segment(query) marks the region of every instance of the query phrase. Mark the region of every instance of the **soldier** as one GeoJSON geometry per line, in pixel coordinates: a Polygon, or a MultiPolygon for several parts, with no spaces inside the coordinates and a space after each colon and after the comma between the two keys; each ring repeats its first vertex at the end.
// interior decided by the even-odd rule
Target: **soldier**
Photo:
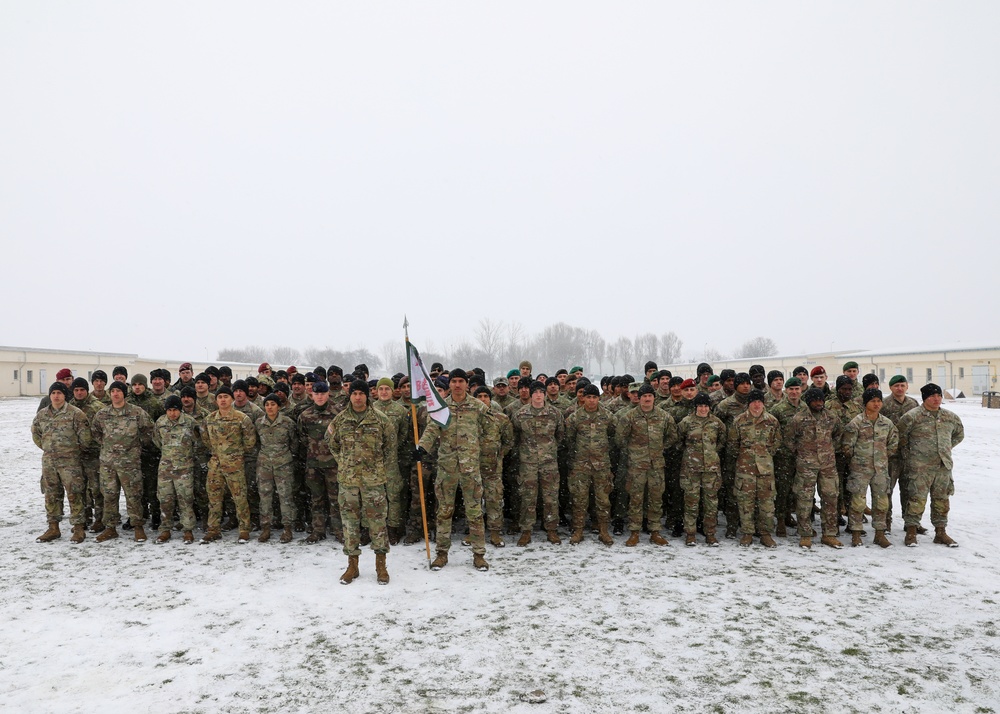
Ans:
{"type": "Polygon", "coordinates": [[[510,369],[506,376],[508,383],[510,395],[515,399],[519,391],[520,373],[518,369],[510,369]]]}
{"type": "Polygon", "coordinates": [[[169,384],[170,376],[169,372],[164,369],[154,369],[150,374],[149,380],[150,382],[150,390],[152,397],[158,399],[162,404],[169,395],[167,391],[167,385],[169,384]]]}
{"type": "MultiPolygon", "coordinates": [[[[787,528],[793,528],[797,525],[791,513],[796,510],[793,487],[795,472],[795,456],[789,451],[783,440],[774,455],[775,483],[775,515],[776,523],[775,534],[780,537],[787,537],[787,528]]],[[[788,433],[790,422],[795,415],[809,408],[801,401],[802,383],[798,377],[792,377],[786,382],[783,399],[770,408],[770,413],[778,419],[783,435],[788,433]]]]}
{"type": "Polygon", "coordinates": [[[249,417],[233,407],[233,393],[231,387],[220,385],[216,394],[217,410],[205,417],[201,439],[211,454],[208,467],[207,488],[209,504],[208,528],[201,542],[206,544],[220,539],[224,494],[228,490],[234,502],[239,524],[239,534],[238,543],[245,544],[249,541],[250,516],[244,467],[244,459],[255,449],[257,442],[256,431],[249,417]]]}
{"type": "Polygon", "coordinates": [[[917,547],[917,529],[930,495],[931,522],[935,529],[934,543],[955,547],[959,546],[946,532],[947,518],[950,508],[950,495],[954,494],[952,449],[964,440],[964,429],[961,419],[952,412],[941,408],[942,394],[941,388],[932,382],[921,387],[922,405],[905,413],[898,421],[899,446],[904,458],[904,467],[909,479],[909,497],[904,519],[906,534],[904,544],[908,547],[917,547]]]}
{"type": "Polygon", "coordinates": [[[467,390],[468,378],[464,369],[456,368],[449,373],[450,394],[444,401],[450,412],[450,422],[445,428],[433,420],[424,431],[414,452],[414,458],[421,462],[429,452],[437,450],[437,472],[435,486],[437,501],[437,555],[431,566],[432,570],[439,570],[447,564],[451,541],[451,533],[457,488],[462,489],[469,530],[469,540],[474,554],[473,563],[476,570],[485,571],[490,567],[485,559],[485,535],[482,509],[483,489],[480,472],[481,442],[490,425],[486,407],[478,400],[469,396],[467,390]]]}
{"type": "Polygon", "coordinates": [[[179,367],[179,377],[177,381],[171,385],[170,390],[179,395],[180,391],[185,387],[195,388],[193,368],[191,362],[184,362],[179,367]]]}
{"type": "MultiPolygon", "coordinates": [[[[251,524],[251,530],[255,530],[260,527],[261,520],[260,507],[260,499],[257,472],[259,449],[259,443],[252,451],[246,454],[244,461],[244,470],[247,488],[247,499],[250,510],[251,524]]],[[[245,380],[237,380],[229,385],[233,392],[233,408],[243,413],[250,418],[252,424],[256,424],[257,419],[264,416],[264,410],[250,401],[250,391],[249,386],[245,380]]]]}
{"type": "MultiPolygon", "coordinates": [[[[856,416],[864,411],[860,398],[856,399],[852,396],[855,383],[846,375],[837,376],[835,394],[827,399],[826,407],[829,412],[840,420],[842,430],[856,416]]],[[[836,455],[838,478],[838,526],[848,525],[845,517],[850,499],[847,490],[847,485],[849,474],[849,458],[838,448],[836,455]]]]}
{"type": "Polygon", "coordinates": [[[519,364],[519,379],[525,381],[532,382],[532,365],[530,361],[526,360],[522,360],[519,364]]]}
{"type": "Polygon", "coordinates": [[[866,389],[862,396],[865,411],[852,419],[844,429],[840,448],[849,460],[848,491],[851,495],[848,526],[852,534],[852,547],[862,546],[863,527],[862,523],[866,505],[866,492],[871,488],[872,508],[872,521],[876,534],[874,542],[883,549],[892,546],[885,536],[889,478],[888,465],[890,456],[896,453],[898,446],[898,432],[891,420],[881,415],[882,395],[878,389],[866,389]]]}
{"type": "MultiPolygon", "coordinates": [[[[71,370],[67,368],[63,368],[58,371],[56,377],[56,381],[63,384],[70,389],[74,380],[73,375],[71,370]]],[[[36,410],[37,413],[50,406],[50,396],[47,394],[42,397],[36,410]]]]}
{"type": "Polygon", "coordinates": [[[784,377],[781,371],[773,370],[767,374],[767,384],[768,388],[765,394],[765,408],[769,409],[781,401],[783,397],[784,377]]]}
{"type": "Polygon", "coordinates": [[[70,522],[73,532],[71,543],[81,543],[85,537],[85,525],[84,502],[85,480],[82,468],[82,455],[91,445],[92,435],[86,414],[78,408],[67,403],[70,391],[64,383],[56,381],[48,389],[49,404],[35,414],[31,428],[33,442],[43,451],[41,480],[48,526],[47,530],[37,538],[37,542],[49,542],[61,537],[59,523],[63,516],[63,497],[65,492],[70,506],[70,522]]]}
{"type": "Polygon", "coordinates": [[[218,408],[216,403],[214,393],[209,389],[212,379],[207,373],[200,373],[195,377],[194,384],[196,395],[196,402],[197,406],[209,412],[215,411],[218,408]]]}
{"type": "Polygon", "coordinates": [[[174,516],[178,511],[185,545],[194,542],[193,530],[195,525],[194,505],[194,478],[196,446],[201,437],[198,421],[183,412],[180,396],[172,395],[166,398],[165,413],[155,422],[152,441],[161,454],[158,469],[158,502],[162,510],[160,533],[155,543],[166,543],[170,538],[174,516]]]}
{"type": "MultiPolygon", "coordinates": [[[[93,525],[90,532],[98,533],[103,531],[103,498],[100,491],[99,468],[99,447],[93,440],[90,446],[81,452],[81,463],[85,485],[84,497],[85,519],[85,526],[93,525]]],[[[85,413],[89,426],[97,412],[104,408],[104,404],[89,393],[89,384],[85,378],[77,377],[71,384],[73,399],[68,402],[85,413]]]]}
{"type": "Polygon", "coordinates": [[[289,416],[280,413],[280,400],[276,392],[264,398],[264,414],[255,421],[259,445],[257,473],[260,503],[261,532],[257,542],[268,542],[271,534],[271,520],[274,509],[273,496],[277,491],[283,532],[280,538],[281,544],[293,541],[293,524],[298,517],[294,496],[294,458],[299,451],[297,426],[289,416]]]}
{"type": "Polygon", "coordinates": [[[312,530],[305,542],[311,544],[326,539],[327,522],[336,540],[343,542],[343,527],[339,509],[337,463],[329,448],[326,434],[330,423],[343,409],[343,405],[331,403],[329,385],[324,381],[316,381],[312,388],[313,403],[298,416],[299,448],[305,451],[305,482],[309,489],[311,498],[312,530]]]}
{"type": "Polygon", "coordinates": [[[679,439],[674,419],[664,410],[655,407],[654,391],[650,385],[644,383],[637,391],[639,399],[638,406],[622,413],[616,424],[615,440],[621,448],[627,452],[628,464],[627,490],[629,494],[628,525],[631,532],[625,546],[633,547],[638,544],[642,522],[644,500],[647,504],[646,517],[650,534],[650,542],[658,546],[668,545],[668,541],[660,535],[661,520],[663,508],[664,474],[665,465],[664,452],[674,446],[679,439]]]}
{"type": "Polygon", "coordinates": [[[106,388],[108,381],[107,374],[102,370],[95,370],[91,375],[92,396],[106,406],[111,404],[111,400],[106,388]]]}
{"type": "Polygon", "coordinates": [[[699,392],[709,393],[708,381],[713,374],[713,368],[707,363],[703,362],[698,365],[696,371],[697,384],[699,392]]]}
{"type": "Polygon", "coordinates": [[[388,503],[387,522],[389,545],[396,545],[404,535],[406,519],[406,508],[409,502],[409,478],[404,479],[403,474],[409,475],[410,463],[409,464],[410,449],[406,447],[412,442],[412,426],[409,409],[392,399],[394,387],[391,378],[381,378],[376,385],[376,400],[373,407],[388,418],[394,432],[397,449],[396,454],[390,462],[386,464],[386,495],[388,503]]]}
{"type": "Polygon", "coordinates": [[[328,448],[337,461],[339,482],[338,500],[344,528],[344,552],[348,557],[348,566],[339,582],[349,584],[359,576],[360,534],[362,517],[367,524],[371,535],[371,545],[376,555],[376,571],[378,584],[387,584],[390,578],[386,568],[386,556],[390,548],[386,527],[387,509],[386,486],[388,469],[397,462],[396,431],[391,421],[380,411],[370,407],[368,383],[356,378],[350,385],[349,407],[339,413],[329,425],[327,433],[328,448]]]}
{"type": "Polygon", "coordinates": [[[811,388],[802,396],[809,409],[792,416],[788,431],[784,436],[785,446],[796,458],[796,473],[794,487],[797,497],[797,522],[801,548],[807,549],[812,547],[813,531],[811,521],[814,496],[818,488],[821,500],[822,544],[839,549],[843,545],[837,538],[837,477],[835,451],[840,442],[842,429],[840,421],[826,409],[822,389],[811,388]]]}
{"type": "Polygon", "coordinates": [[[735,384],[736,372],[732,369],[726,368],[721,371],[719,377],[719,381],[721,388],[710,395],[712,402],[712,408],[714,409],[725,399],[735,394],[735,384]]]}
{"type": "Polygon", "coordinates": [[[724,448],[727,432],[723,422],[711,414],[710,396],[706,393],[701,392],[694,397],[695,412],[685,417],[678,426],[678,436],[683,445],[680,475],[680,484],[684,494],[684,527],[686,535],[685,545],[692,546],[696,545],[696,531],[700,504],[703,511],[703,529],[707,545],[717,548],[719,544],[716,535],[718,508],[718,492],[721,486],[721,460],[720,455],[724,448]]]}
{"type": "MultiPolygon", "coordinates": [[[[916,400],[907,395],[908,385],[906,378],[902,375],[898,374],[889,379],[889,386],[891,394],[889,398],[883,401],[881,413],[897,425],[900,418],[907,412],[918,407],[916,400]]],[[[892,517],[892,496],[897,484],[899,485],[899,493],[900,513],[905,515],[908,495],[908,479],[905,472],[901,451],[897,451],[896,455],[889,455],[889,485],[888,494],[889,500],[886,518],[886,531],[891,533],[892,517]]],[[[922,534],[926,533],[926,529],[918,524],[917,533],[922,534]]]]}
{"type": "Polygon", "coordinates": [[[777,419],[764,410],[765,395],[760,389],[754,389],[749,393],[747,410],[734,418],[732,425],[728,430],[727,452],[733,455],[736,467],[735,484],[735,493],[740,515],[740,523],[742,535],[739,545],[745,548],[752,544],[755,527],[754,518],[756,513],[756,531],[759,535],[761,544],[769,548],[775,548],[776,544],[771,536],[774,520],[774,499],[775,489],[773,456],[781,442],[781,429],[777,419]]]}
{"type": "Polygon", "coordinates": [[[492,401],[502,410],[509,404],[517,400],[510,392],[508,379],[504,377],[498,377],[493,380],[493,392],[492,401]]]}
{"type": "Polygon", "coordinates": [[[570,542],[573,546],[583,541],[587,507],[589,503],[589,494],[593,491],[596,509],[599,542],[609,547],[614,542],[608,531],[612,482],[610,454],[615,432],[614,415],[600,404],[600,391],[595,385],[589,384],[583,388],[583,406],[572,413],[566,421],[565,439],[570,465],[569,487],[571,496],[572,520],[573,531],[570,542]]]}
{"type": "Polygon", "coordinates": [[[503,525],[503,486],[502,467],[503,461],[513,444],[513,429],[510,419],[498,406],[493,404],[488,387],[480,386],[473,393],[489,410],[491,424],[484,436],[481,446],[480,467],[484,493],[485,526],[490,534],[490,544],[498,548],[506,546],[502,537],[503,525]]]}
{"type": "Polygon", "coordinates": [[[821,390],[824,396],[824,400],[828,399],[832,394],[832,391],[827,383],[827,375],[824,368],[818,365],[810,371],[811,384],[809,388],[815,388],[821,390]]]}
{"type": "Polygon", "coordinates": [[[846,376],[851,382],[852,386],[852,391],[851,398],[860,399],[863,392],[863,388],[858,379],[859,371],[859,366],[857,362],[853,361],[848,361],[843,365],[842,372],[842,376],[846,376]]]}
{"type": "Polygon", "coordinates": [[[767,385],[765,379],[765,370],[763,366],[759,364],[754,364],[749,368],[748,373],[750,375],[752,388],[764,392],[767,390],[767,385]]]}
{"type": "MultiPolygon", "coordinates": [[[[735,493],[736,455],[727,448],[723,456],[722,485],[719,495],[719,504],[726,517],[726,538],[735,539],[739,532],[739,509],[735,493]]],[[[742,372],[733,377],[734,391],[733,395],[722,400],[714,409],[714,413],[727,426],[727,432],[731,427],[735,418],[746,410],[752,383],[749,373],[742,372]]]]}
{"type": "MultiPolygon", "coordinates": [[[[141,468],[143,476],[143,510],[144,518],[150,521],[154,530],[160,526],[160,506],[157,495],[157,476],[160,454],[151,441],[143,447],[141,455],[141,468]]],[[[128,402],[142,408],[147,414],[153,424],[164,414],[162,402],[151,394],[147,388],[147,377],[143,374],[136,374],[131,379],[132,389],[127,398],[128,402]]],[[[132,525],[128,521],[124,527],[128,530],[132,525]]]]}
{"type": "Polygon", "coordinates": [[[120,521],[119,501],[124,489],[128,517],[134,530],[134,541],[145,542],[143,503],[143,477],[141,469],[141,453],[152,441],[153,424],[145,410],[126,402],[128,387],[124,380],[115,380],[108,389],[113,404],[96,413],[92,425],[94,438],[101,445],[100,458],[100,476],[104,505],[105,530],[96,537],[97,543],[118,538],[117,527],[120,521]]]}
{"type": "MultiPolygon", "coordinates": [[[[683,518],[684,508],[684,493],[680,484],[680,474],[682,458],[682,445],[679,441],[676,446],[668,450],[665,456],[665,477],[664,508],[667,526],[673,525],[672,537],[679,537],[684,534],[683,518]]],[[[695,411],[694,397],[700,392],[695,381],[687,378],[680,383],[681,400],[677,402],[670,400],[660,402],[659,407],[667,409],[677,425],[695,411]]]]}
{"type": "Polygon", "coordinates": [[[644,368],[644,381],[649,384],[652,375],[658,371],[658,367],[655,361],[650,360],[645,363],[644,368]]]}
{"type": "MultiPolygon", "coordinates": [[[[527,546],[531,541],[537,510],[537,500],[540,491],[543,505],[543,525],[549,542],[556,545],[562,544],[557,531],[559,523],[559,492],[558,447],[564,436],[564,420],[560,410],[553,405],[545,396],[549,389],[536,380],[530,387],[530,403],[516,411],[512,420],[518,445],[519,463],[519,498],[521,506],[520,519],[521,536],[516,544],[520,547],[527,546]]],[[[553,378],[552,383],[558,385],[558,381],[553,378]]]]}
{"type": "Polygon", "coordinates": [[[205,446],[201,433],[204,424],[204,420],[210,412],[198,406],[196,402],[196,393],[193,386],[185,386],[177,393],[180,397],[182,405],[182,412],[195,420],[199,428],[199,438],[195,445],[194,494],[194,505],[195,515],[201,528],[207,524],[208,508],[207,480],[208,462],[211,454],[205,446]]]}

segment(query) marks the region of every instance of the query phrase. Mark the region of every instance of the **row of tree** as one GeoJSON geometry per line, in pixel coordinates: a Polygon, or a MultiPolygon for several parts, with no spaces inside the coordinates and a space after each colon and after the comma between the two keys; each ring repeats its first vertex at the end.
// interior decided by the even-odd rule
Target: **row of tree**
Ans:
{"type": "MultiPolygon", "coordinates": [[[[649,359],[666,366],[682,360],[683,341],[672,331],[658,335],[651,332],[629,339],[624,336],[610,342],[597,332],[559,322],[545,328],[536,335],[528,335],[522,325],[482,318],[470,339],[462,341],[448,349],[441,349],[433,343],[421,344],[421,355],[428,367],[435,361],[445,365],[480,366],[490,375],[497,375],[515,366],[526,357],[532,361],[534,373],[551,373],[558,369],[580,365],[589,374],[641,373],[643,364],[649,359]]],[[[377,354],[363,346],[348,350],[312,347],[302,350],[284,346],[268,347],[257,345],[219,350],[219,361],[252,363],[267,361],[283,365],[293,364],[311,366],[336,364],[348,370],[361,363],[368,365],[370,374],[390,374],[406,370],[404,344],[398,340],[386,342],[377,354]]],[[[757,337],[745,343],[731,355],[738,358],[768,357],[777,354],[777,346],[771,338],[757,337]]],[[[727,360],[727,355],[709,346],[701,354],[687,357],[686,362],[727,360]]]]}

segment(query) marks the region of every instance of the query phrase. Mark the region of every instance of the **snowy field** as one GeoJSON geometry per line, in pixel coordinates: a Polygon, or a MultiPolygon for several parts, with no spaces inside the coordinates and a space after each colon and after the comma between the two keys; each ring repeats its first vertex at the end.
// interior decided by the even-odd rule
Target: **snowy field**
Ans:
{"type": "Polygon", "coordinates": [[[13,712],[570,712],[1000,712],[1000,472],[1000,410],[988,411],[972,400],[944,405],[963,417],[967,438],[956,451],[956,487],[949,530],[962,547],[949,550],[922,536],[919,549],[902,548],[902,527],[892,534],[893,549],[865,548],[799,550],[796,538],[782,539],[776,551],[737,548],[733,540],[718,548],[649,545],[602,547],[591,535],[581,547],[542,545],[488,551],[489,573],[474,571],[469,550],[455,543],[450,564],[438,573],[429,572],[423,546],[394,547],[387,560],[392,583],[377,587],[371,551],[361,556],[362,579],[347,587],[337,583],[347,560],[333,540],[316,545],[236,544],[234,532],[212,546],[117,541],[71,545],[66,521],[61,541],[36,544],[46,522],[39,488],[40,456],[28,434],[36,399],[0,400],[0,474],[7,503],[0,513],[0,709],[13,712]],[[523,693],[543,689],[545,703],[524,703],[523,693]]]}

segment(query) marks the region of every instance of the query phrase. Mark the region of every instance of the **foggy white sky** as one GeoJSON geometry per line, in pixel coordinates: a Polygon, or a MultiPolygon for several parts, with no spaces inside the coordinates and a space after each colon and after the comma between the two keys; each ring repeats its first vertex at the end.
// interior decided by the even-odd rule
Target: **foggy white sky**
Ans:
{"type": "Polygon", "coordinates": [[[218,348],[254,343],[371,348],[401,337],[404,311],[415,343],[444,349],[472,330],[479,317],[521,322],[530,333],[560,320],[614,337],[675,330],[693,355],[706,343],[727,352],[754,335],[770,335],[784,352],[996,338],[1000,151],[1000,3],[349,3],[44,3],[1,0],[0,10],[0,229],[5,247],[0,344],[133,352],[162,358],[214,358],[218,348]]]}

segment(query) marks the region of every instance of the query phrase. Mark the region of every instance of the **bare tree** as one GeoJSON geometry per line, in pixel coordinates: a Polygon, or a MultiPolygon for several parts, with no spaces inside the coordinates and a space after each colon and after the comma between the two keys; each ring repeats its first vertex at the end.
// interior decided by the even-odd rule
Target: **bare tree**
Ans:
{"type": "Polygon", "coordinates": [[[675,363],[680,358],[683,346],[683,342],[679,338],[673,331],[662,334],[660,341],[660,356],[661,366],[675,363]]]}
{"type": "Polygon", "coordinates": [[[589,341],[591,345],[591,352],[593,357],[597,362],[599,372],[603,372],[603,365],[607,350],[607,344],[603,337],[595,330],[590,333],[589,341]]]}
{"type": "Polygon", "coordinates": [[[634,356],[634,345],[632,341],[624,337],[620,337],[616,342],[622,363],[622,367],[623,371],[628,372],[634,356]]]}
{"type": "Polygon", "coordinates": [[[270,359],[275,363],[281,365],[290,365],[301,361],[302,356],[298,349],[286,346],[277,346],[270,349],[270,359]]]}
{"type": "Polygon", "coordinates": [[[527,342],[528,342],[523,325],[517,322],[507,323],[505,339],[502,348],[501,364],[506,365],[508,369],[516,367],[525,356],[524,354],[527,342]]]}
{"type": "MultiPolygon", "coordinates": [[[[714,347],[706,347],[702,356],[703,360],[710,363],[728,359],[729,357],[714,347]]],[[[689,361],[696,362],[695,358],[689,361]]]]}
{"type": "Polygon", "coordinates": [[[386,372],[393,373],[405,370],[406,366],[405,347],[405,343],[398,340],[390,340],[383,343],[381,350],[381,356],[386,372]]]}
{"type": "Polygon", "coordinates": [[[247,363],[267,361],[270,358],[268,349],[259,345],[249,345],[244,347],[234,348],[224,348],[218,351],[217,359],[222,362],[240,362],[247,363]]]}
{"type": "Polygon", "coordinates": [[[751,358],[766,357],[775,355],[779,352],[777,345],[771,338],[759,336],[746,341],[736,352],[736,356],[740,358],[751,358]]]}
{"type": "Polygon", "coordinates": [[[475,334],[477,347],[484,355],[481,364],[488,376],[494,376],[500,359],[502,355],[504,346],[503,323],[492,321],[489,317],[480,319],[475,334]]]}
{"type": "Polygon", "coordinates": [[[612,373],[617,372],[617,366],[620,356],[619,346],[617,342],[607,344],[606,349],[606,355],[611,367],[612,373]]]}
{"type": "Polygon", "coordinates": [[[634,340],[635,350],[635,354],[637,361],[644,362],[650,360],[655,360],[658,358],[659,346],[659,340],[655,334],[651,333],[647,333],[642,335],[637,335],[634,340]]]}

